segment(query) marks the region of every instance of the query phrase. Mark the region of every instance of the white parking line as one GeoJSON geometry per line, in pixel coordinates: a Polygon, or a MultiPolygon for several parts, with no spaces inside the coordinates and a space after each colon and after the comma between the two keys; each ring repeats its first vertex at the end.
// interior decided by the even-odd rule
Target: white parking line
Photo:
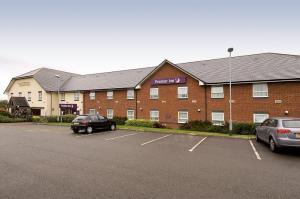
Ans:
{"type": "Polygon", "coordinates": [[[129,134],[121,136],[111,138],[105,139],[108,140],[112,140],[116,139],[130,136],[138,134],[141,134],[139,133],[131,133],[133,134],[129,134]]]}
{"type": "Polygon", "coordinates": [[[141,146],[143,146],[150,143],[154,142],[167,137],[173,135],[171,134],[157,138],[153,140],[151,140],[147,142],[141,144],[141,146]]]}
{"type": "Polygon", "coordinates": [[[207,137],[205,137],[201,140],[189,150],[189,152],[193,152],[194,149],[204,141],[207,137]]]}
{"type": "Polygon", "coordinates": [[[251,145],[254,152],[258,160],[261,160],[261,158],[254,145],[251,140],[249,140],[250,144],[251,145]]]}

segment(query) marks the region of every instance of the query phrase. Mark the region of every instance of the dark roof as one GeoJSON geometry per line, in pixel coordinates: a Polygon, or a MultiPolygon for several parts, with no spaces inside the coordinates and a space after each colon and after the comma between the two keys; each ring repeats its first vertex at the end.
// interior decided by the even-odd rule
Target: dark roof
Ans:
{"type": "Polygon", "coordinates": [[[15,106],[22,107],[30,107],[25,97],[11,97],[9,101],[9,106],[12,107],[17,107],[15,106]]]}

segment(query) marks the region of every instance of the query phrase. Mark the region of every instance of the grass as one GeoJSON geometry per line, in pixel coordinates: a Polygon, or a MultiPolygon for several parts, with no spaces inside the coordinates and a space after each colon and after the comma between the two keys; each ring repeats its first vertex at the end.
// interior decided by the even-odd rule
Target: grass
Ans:
{"type": "MultiPolygon", "coordinates": [[[[143,127],[129,126],[122,125],[118,125],[117,128],[121,130],[128,130],[132,131],[149,132],[159,133],[178,134],[185,134],[197,136],[203,136],[208,137],[206,136],[225,137],[232,138],[247,139],[251,139],[256,137],[253,135],[245,135],[235,134],[231,135],[223,133],[205,132],[193,131],[189,130],[169,129],[143,127]]],[[[44,124],[52,126],[70,126],[70,123],[62,123],[54,122],[52,123],[44,123],[44,124]]]]}

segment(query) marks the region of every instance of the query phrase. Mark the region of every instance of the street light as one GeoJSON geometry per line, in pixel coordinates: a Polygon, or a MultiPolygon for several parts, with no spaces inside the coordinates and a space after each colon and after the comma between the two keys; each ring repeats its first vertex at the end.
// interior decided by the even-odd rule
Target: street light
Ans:
{"type": "Polygon", "coordinates": [[[61,77],[59,75],[55,75],[55,76],[57,79],[57,84],[58,98],[58,110],[59,112],[57,118],[58,123],[60,120],[60,115],[61,113],[59,103],[60,105],[59,94],[60,96],[60,91],[59,90],[60,86],[59,82],[61,77]]]}
{"type": "Polygon", "coordinates": [[[231,136],[232,133],[232,72],[231,59],[231,55],[234,49],[232,48],[228,48],[229,56],[228,61],[229,59],[229,130],[231,136]]]}

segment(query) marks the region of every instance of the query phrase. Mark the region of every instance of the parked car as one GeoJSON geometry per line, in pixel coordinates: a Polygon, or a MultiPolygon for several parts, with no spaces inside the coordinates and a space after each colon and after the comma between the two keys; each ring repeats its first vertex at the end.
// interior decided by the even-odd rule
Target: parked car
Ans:
{"type": "Polygon", "coordinates": [[[268,143],[271,151],[276,152],[279,148],[284,147],[300,147],[300,118],[295,118],[283,117],[281,118],[270,118],[265,120],[261,125],[256,128],[256,138],[257,142],[261,142],[262,141],[268,143]]]}
{"type": "Polygon", "coordinates": [[[97,115],[81,115],[77,117],[72,121],[71,128],[72,129],[74,133],[79,133],[77,132],[83,131],[87,133],[91,133],[97,130],[103,129],[108,130],[112,130],[112,131],[116,130],[116,123],[113,121],[103,116],[97,115]]]}

